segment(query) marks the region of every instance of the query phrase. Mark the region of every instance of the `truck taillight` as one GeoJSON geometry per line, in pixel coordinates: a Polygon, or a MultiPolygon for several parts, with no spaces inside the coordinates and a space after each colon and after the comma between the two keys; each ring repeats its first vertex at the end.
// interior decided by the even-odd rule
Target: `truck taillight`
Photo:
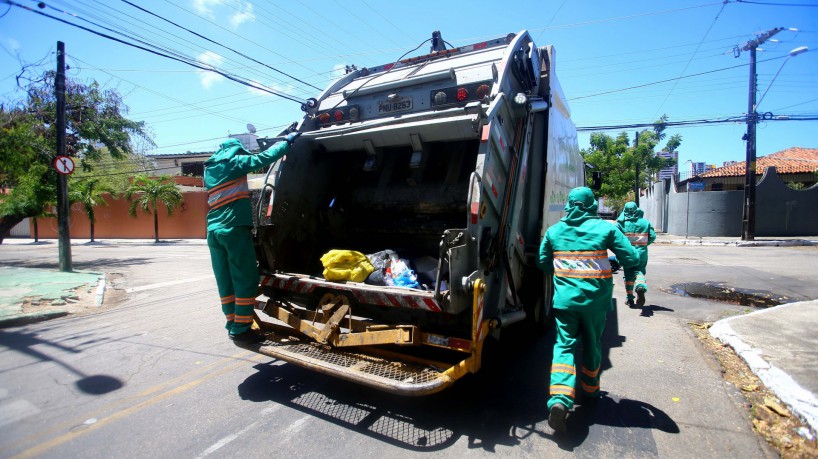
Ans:
{"type": "Polygon", "coordinates": [[[360,108],[356,104],[351,106],[333,108],[327,111],[319,112],[314,119],[320,128],[321,127],[336,123],[341,123],[349,121],[358,121],[360,117],[360,108]]]}
{"type": "Polygon", "coordinates": [[[474,101],[484,101],[489,96],[491,89],[491,81],[480,82],[465,84],[449,88],[432,90],[430,93],[430,105],[435,108],[450,105],[460,105],[474,101]]]}

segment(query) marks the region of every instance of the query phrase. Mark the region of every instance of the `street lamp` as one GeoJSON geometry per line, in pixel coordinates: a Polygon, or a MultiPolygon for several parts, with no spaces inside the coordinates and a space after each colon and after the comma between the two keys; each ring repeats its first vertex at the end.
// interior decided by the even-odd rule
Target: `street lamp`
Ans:
{"type": "Polygon", "coordinates": [[[782,63],[778,70],[770,82],[767,88],[764,92],[759,100],[756,104],[757,108],[761,103],[775,80],[780,73],[786,63],[790,58],[809,51],[809,48],[806,46],[801,46],[790,51],[786,59],[782,63]]]}

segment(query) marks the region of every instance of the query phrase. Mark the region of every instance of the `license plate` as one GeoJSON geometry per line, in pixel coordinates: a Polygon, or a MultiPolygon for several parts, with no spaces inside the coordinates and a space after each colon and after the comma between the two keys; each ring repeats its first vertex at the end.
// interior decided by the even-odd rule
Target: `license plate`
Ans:
{"type": "Polygon", "coordinates": [[[400,97],[395,100],[391,101],[379,101],[378,106],[378,113],[381,114],[397,112],[407,111],[412,109],[412,97],[400,97]]]}

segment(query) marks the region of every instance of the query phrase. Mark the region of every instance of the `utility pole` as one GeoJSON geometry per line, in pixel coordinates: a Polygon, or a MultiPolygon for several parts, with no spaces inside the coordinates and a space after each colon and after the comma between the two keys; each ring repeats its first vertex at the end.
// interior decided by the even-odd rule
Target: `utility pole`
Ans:
{"type": "MultiPolygon", "coordinates": [[[[71,272],[72,268],[69,219],[70,207],[68,192],[67,175],[58,172],[57,177],[57,206],[59,261],[60,271],[71,272]]],[[[65,120],[65,48],[63,42],[57,41],[57,71],[55,79],[56,113],[57,157],[65,156],[66,131],[65,120]]]]}
{"type": "Polygon", "coordinates": [[[745,135],[746,145],[746,165],[744,195],[744,204],[742,224],[742,240],[753,240],[755,227],[756,181],[756,127],[758,116],[756,110],[757,77],[756,70],[756,49],[767,40],[785,28],[778,27],[767,31],[759,35],[755,39],[745,43],[741,50],[750,52],[750,57],[749,70],[750,68],[747,120],[747,131],[745,135]]]}
{"type": "Polygon", "coordinates": [[[639,205],[640,189],[640,158],[638,154],[639,138],[639,133],[637,130],[635,137],[634,157],[636,162],[635,163],[635,172],[634,195],[634,201],[638,208],[639,205]]]}

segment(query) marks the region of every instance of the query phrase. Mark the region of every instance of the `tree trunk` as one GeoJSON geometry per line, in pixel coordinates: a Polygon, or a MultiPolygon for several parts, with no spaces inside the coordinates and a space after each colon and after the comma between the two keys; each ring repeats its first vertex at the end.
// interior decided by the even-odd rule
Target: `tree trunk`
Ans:
{"type": "Polygon", "coordinates": [[[90,223],[90,242],[95,242],[94,237],[94,224],[92,220],[90,223]]]}
{"type": "Polygon", "coordinates": [[[155,238],[155,242],[158,243],[159,242],[158,233],[158,213],[155,208],[154,211],[154,222],[155,238]]]}
{"type": "Polygon", "coordinates": [[[17,215],[11,215],[0,218],[0,244],[2,244],[3,240],[8,236],[12,228],[22,221],[26,217],[17,215]]]}
{"type": "Polygon", "coordinates": [[[37,243],[38,241],[38,228],[37,217],[33,218],[34,236],[34,242],[37,243]]]}

